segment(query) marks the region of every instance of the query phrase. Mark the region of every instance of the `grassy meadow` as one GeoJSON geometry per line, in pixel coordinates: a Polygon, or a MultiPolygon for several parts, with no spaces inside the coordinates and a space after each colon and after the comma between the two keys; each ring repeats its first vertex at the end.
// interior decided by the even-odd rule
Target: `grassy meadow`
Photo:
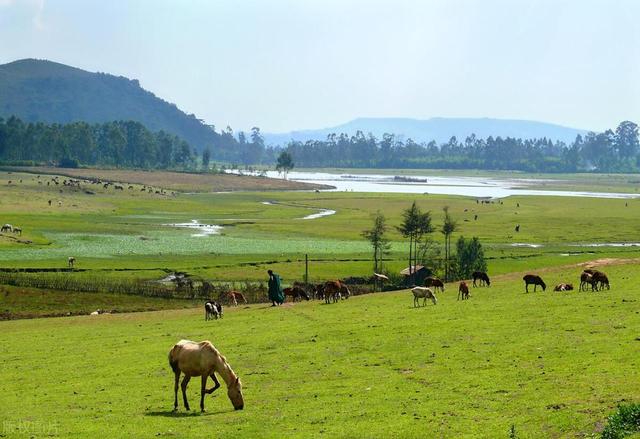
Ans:
{"type": "MultiPolygon", "coordinates": [[[[22,227],[23,234],[0,233],[0,317],[0,339],[0,383],[0,437],[258,437],[508,437],[512,430],[518,438],[591,437],[599,432],[618,403],[640,400],[640,246],[640,200],[521,196],[482,205],[471,198],[451,196],[288,191],[247,191],[227,193],[179,192],[189,177],[179,174],[108,171],[109,179],[128,182],[123,191],[85,183],[80,188],[54,184],[50,175],[0,171],[0,222],[22,227]],[[264,303],[225,309],[224,319],[205,322],[200,302],[189,299],[138,296],[129,291],[119,294],[10,285],[16,275],[58,284],[98,285],[116,282],[126,286],[163,278],[170,271],[182,271],[218,283],[265,282],[267,268],[281,274],[286,285],[303,278],[305,253],[309,255],[310,281],[371,275],[370,245],[361,237],[376,210],[385,213],[389,227],[390,249],[384,260],[384,269],[394,274],[406,266],[407,244],[396,229],[406,208],[414,201],[431,212],[436,230],[429,238],[441,247],[442,207],[447,206],[459,226],[452,238],[479,236],[485,250],[493,286],[473,289],[470,301],[456,301],[456,285],[448,284],[437,305],[415,308],[408,290],[357,296],[330,306],[314,301],[271,308],[264,303]],[[173,412],[173,381],[166,355],[173,344],[181,339],[212,340],[244,382],[246,410],[234,412],[223,388],[207,399],[207,412],[173,412]],[[610,275],[611,291],[551,293],[558,282],[577,283],[580,271],[593,265],[610,275]],[[545,293],[525,294],[521,275],[531,270],[541,274],[549,287],[545,293]],[[219,234],[201,236],[200,229],[174,226],[195,221],[223,226],[219,234]],[[327,208],[337,213],[316,219],[302,219],[327,208]],[[67,270],[67,257],[76,257],[75,269],[67,270]],[[111,314],[83,315],[99,309],[111,314]],[[141,188],[153,183],[153,192],[141,188]]],[[[624,179],[596,176],[603,189],[625,186],[624,179]]],[[[199,380],[192,380],[188,390],[192,408],[198,408],[199,380]]],[[[564,179],[565,189],[585,190],[586,178],[564,179]]]]}
{"type": "MultiPolygon", "coordinates": [[[[329,306],[316,301],[271,308],[264,304],[227,309],[222,320],[205,322],[200,309],[0,322],[0,350],[3,360],[0,422],[6,437],[50,436],[73,437],[235,437],[508,437],[512,425],[519,438],[589,437],[603,428],[607,416],[622,401],[637,401],[640,394],[640,308],[640,270],[636,262],[602,266],[612,280],[612,290],[596,293],[524,293],[520,272],[495,277],[491,288],[473,288],[470,301],[456,301],[455,285],[449,285],[436,304],[414,309],[410,291],[361,295],[329,306]],[[173,411],[173,375],[166,361],[169,348],[181,338],[212,340],[244,382],[245,411],[234,411],[223,388],[206,399],[206,413],[198,410],[199,380],[191,380],[188,393],[193,412],[173,411]]],[[[548,284],[575,279],[582,267],[570,264],[541,271],[548,284]]]]}

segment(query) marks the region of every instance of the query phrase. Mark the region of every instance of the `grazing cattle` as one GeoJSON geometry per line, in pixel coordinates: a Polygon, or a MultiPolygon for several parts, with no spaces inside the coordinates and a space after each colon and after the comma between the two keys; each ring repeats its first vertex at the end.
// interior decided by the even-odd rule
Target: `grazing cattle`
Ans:
{"type": "Polygon", "coordinates": [[[180,340],[169,352],[169,363],[175,375],[174,390],[174,410],[178,409],[178,400],[177,393],[181,372],[185,375],[181,384],[184,405],[186,410],[190,410],[186,394],[187,385],[192,377],[201,376],[201,390],[200,409],[204,412],[204,400],[205,394],[211,394],[221,386],[216,376],[216,372],[222,377],[228,389],[227,394],[235,410],[242,410],[244,406],[242,391],[242,385],[238,377],[231,368],[226,359],[209,341],[195,342],[187,340],[180,340]],[[212,378],[215,384],[213,388],[206,390],[206,384],[208,377],[212,378]]]}
{"type": "Polygon", "coordinates": [[[114,185],[114,189],[117,190],[122,190],[120,191],[124,190],[124,187],[120,185],[114,185]]]}
{"type": "Polygon", "coordinates": [[[490,279],[487,273],[479,271],[476,271],[472,273],[473,282],[473,286],[476,287],[476,281],[480,279],[480,286],[490,286],[490,279]]]}
{"type": "Polygon", "coordinates": [[[242,293],[235,291],[231,291],[227,292],[222,292],[218,300],[221,301],[225,299],[229,300],[234,306],[238,306],[238,300],[242,300],[247,305],[247,301],[245,297],[242,293]]]}
{"type": "Polygon", "coordinates": [[[323,290],[324,299],[326,304],[338,302],[342,296],[341,294],[342,286],[341,282],[336,280],[337,281],[329,281],[325,282],[323,290]]]}
{"type": "Polygon", "coordinates": [[[445,289],[444,283],[441,280],[436,277],[427,277],[425,280],[425,287],[432,287],[436,292],[439,288],[443,293],[445,289]]]}
{"type": "Polygon", "coordinates": [[[602,272],[598,271],[595,271],[592,276],[595,283],[598,283],[600,289],[604,289],[605,285],[609,291],[610,287],[610,286],[608,278],[606,274],[602,272]]]}
{"type": "Polygon", "coordinates": [[[594,278],[593,271],[589,272],[585,270],[581,273],[580,278],[580,284],[579,291],[586,291],[587,285],[591,285],[591,291],[598,291],[598,284],[594,278]]]}
{"type": "Polygon", "coordinates": [[[519,232],[520,228],[520,227],[519,223],[517,226],[516,224],[515,231],[515,232],[519,232]]]}
{"type": "Polygon", "coordinates": [[[532,274],[528,274],[523,277],[523,279],[525,283],[525,290],[528,294],[528,285],[533,283],[534,287],[534,293],[536,290],[538,285],[541,286],[543,291],[547,290],[546,289],[546,285],[540,276],[532,274]]]}
{"type": "Polygon", "coordinates": [[[286,299],[287,296],[291,297],[294,302],[298,299],[300,300],[304,299],[308,301],[310,299],[309,296],[306,291],[302,288],[298,286],[294,286],[292,287],[283,289],[284,294],[286,299]]]}
{"type": "Polygon", "coordinates": [[[13,230],[13,228],[11,224],[5,224],[0,228],[0,232],[12,232],[13,230]]]}
{"type": "Polygon", "coordinates": [[[75,257],[68,257],[68,266],[69,268],[73,268],[76,260],[75,257]]]}
{"type": "Polygon", "coordinates": [[[570,291],[574,289],[572,284],[562,283],[558,284],[557,284],[554,289],[555,292],[559,292],[570,291]]]}
{"type": "Polygon", "coordinates": [[[411,289],[414,297],[414,307],[417,307],[419,304],[419,299],[423,297],[423,306],[426,306],[426,300],[428,299],[432,300],[433,304],[436,305],[437,303],[437,299],[434,292],[430,288],[426,287],[417,286],[411,289]]]}
{"type": "Polygon", "coordinates": [[[324,284],[318,284],[314,286],[314,294],[315,298],[319,300],[323,300],[324,298],[324,284]]]}
{"type": "Polygon", "coordinates": [[[468,286],[466,282],[462,281],[459,285],[458,300],[464,300],[469,299],[470,295],[468,286]]]}
{"type": "Polygon", "coordinates": [[[22,233],[22,229],[19,227],[14,227],[13,229],[13,233],[16,234],[21,235],[22,233]]]}
{"type": "Polygon", "coordinates": [[[210,300],[205,303],[205,320],[215,319],[222,318],[223,315],[222,310],[222,304],[210,300]]]}
{"type": "Polygon", "coordinates": [[[52,202],[53,201],[49,199],[48,201],[48,205],[51,206],[52,202]]]}
{"type": "Polygon", "coordinates": [[[344,283],[340,282],[341,286],[340,288],[341,298],[346,299],[348,299],[351,295],[351,293],[349,289],[344,283]]]}

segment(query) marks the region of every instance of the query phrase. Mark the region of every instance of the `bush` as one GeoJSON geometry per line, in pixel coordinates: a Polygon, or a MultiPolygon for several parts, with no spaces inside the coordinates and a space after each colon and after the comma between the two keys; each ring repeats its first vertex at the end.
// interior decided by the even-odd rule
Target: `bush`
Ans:
{"type": "Polygon", "coordinates": [[[601,438],[606,439],[620,439],[632,433],[640,431],[640,404],[637,403],[633,404],[619,405],[617,411],[608,417],[608,422],[602,433],[601,438]]]}

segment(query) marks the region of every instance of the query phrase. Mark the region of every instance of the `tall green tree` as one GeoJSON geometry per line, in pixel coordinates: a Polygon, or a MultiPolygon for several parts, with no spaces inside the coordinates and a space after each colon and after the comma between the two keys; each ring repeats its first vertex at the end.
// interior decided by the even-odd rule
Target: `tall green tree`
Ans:
{"type": "Polygon", "coordinates": [[[422,212],[414,201],[411,206],[402,213],[403,220],[398,229],[402,236],[409,239],[409,267],[410,277],[413,277],[418,254],[418,246],[424,236],[433,231],[430,212],[422,212]]]}
{"type": "Polygon", "coordinates": [[[389,248],[389,241],[385,235],[387,231],[386,219],[382,213],[378,210],[373,219],[373,224],[372,228],[362,232],[362,236],[371,243],[373,250],[373,255],[374,265],[373,269],[375,273],[379,273],[382,268],[382,260],[384,255],[389,248]]]}
{"type": "Polygon", "coordinates": [[[474,271],[487,271],[487,266],[482,246],[478,238],[474,236],[471,240],[467,240],[461,235],[456,244],[456,257],[455,262],[456,268],[455,273],[458,279],[468,279],[474,271]]]}
{"type": "Polygon", "coordinates": [[[208,171],[210,161],[211,153],[209,149],[210,148],[205,148],[202,153],[202,168],[205,172],[208,171]]]}
{"type": "Polygon", "coordinates": [[[285,180],[289,171],[294,168],[294,164],[293,159],[290,153],[286,151],[282,151],[278,157],[276,165],[276,171],[282,172],[285,180]]]}

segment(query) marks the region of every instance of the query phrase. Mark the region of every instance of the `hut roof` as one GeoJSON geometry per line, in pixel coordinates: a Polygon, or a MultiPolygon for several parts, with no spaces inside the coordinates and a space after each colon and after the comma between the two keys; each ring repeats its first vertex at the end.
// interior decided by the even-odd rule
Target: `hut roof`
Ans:
{"type": "Polygon", "coordinates": [[[411,266],[404,269],[399,273],[405,276],[409,276],[411,272],[415,273],[425,268],[424,266],[420,265],[414,265],[416,266],[411,266]]]}

